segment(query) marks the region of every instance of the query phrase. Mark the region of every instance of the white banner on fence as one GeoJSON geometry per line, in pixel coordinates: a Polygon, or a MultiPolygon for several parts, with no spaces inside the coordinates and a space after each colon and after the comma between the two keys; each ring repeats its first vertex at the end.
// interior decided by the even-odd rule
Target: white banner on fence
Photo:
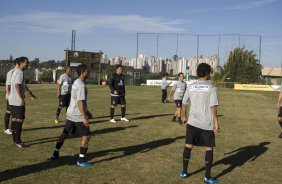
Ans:
{"type": "MultiPolygon", "coordinates": [[[[161,86],[162,84],[162,80],[147,80],[146,83],[147,86],[161,86]]],[[[168,83],[171,82],[170,86],[173,86],[176,81],[177,83],[177,80],[167,80],[168,83]]],[[[192,83],[193,82],[194,82],[194,80],[192,81],[191,79],[190,81],[186,82],[188,81],[185,81],[187,84],[188,85],[192,83]]]]}

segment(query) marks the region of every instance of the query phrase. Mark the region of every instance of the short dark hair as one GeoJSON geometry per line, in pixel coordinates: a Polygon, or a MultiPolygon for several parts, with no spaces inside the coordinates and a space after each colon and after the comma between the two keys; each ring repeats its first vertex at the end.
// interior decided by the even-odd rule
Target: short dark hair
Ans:
{"type": "Polygon", "coordinates": [[[84,72],[87,70],[87,65],[83,64],[82,64],[78,66],[77,65],[76,71],[78,76],[79,76],[84,72]]]}
{"type": "Polygon", "coordinates": [[[122,65],[121,64],[117,64],[115,67],[115,69],[118,69],[120,66],[122,69],[122,65]]]}
{"type": "Polygon", "coordinates": [[[198,65],[197,70],[197,75],[199,78],[204,77],[211,74],[212,73],[212,69],[210,65],[206,63],[202,63],[198,65]]]}
{"type": "Polygon", "coordinates": [[[13,63],[15,65],[19,64],[18,63],[19,58],[16,58],[13,63]]]}
{"type": "Polygon", "coordinates": [[[64,69],[65,72],[69,67],[71,70],[71,66],[66,66],[64,69]]]}
{"type": "Polygon", "coordinates": [[[178,75],[179,78],[181,76],[179,75],[184,75],[184,73],[180,72],[178,75]]]}
{"type": "Polygon", "coordinates": [[[161,75],[164,77],[166,77],[170,75],[166,72],[165,72],[161,75]]]}
{"type": "Polygon", "coordinates": [[[28,58],[23,56],[19,58],[16,58],[17,64],[20,65],[20,64],[25,62],[26,60],[28,63],[28,58]]]}

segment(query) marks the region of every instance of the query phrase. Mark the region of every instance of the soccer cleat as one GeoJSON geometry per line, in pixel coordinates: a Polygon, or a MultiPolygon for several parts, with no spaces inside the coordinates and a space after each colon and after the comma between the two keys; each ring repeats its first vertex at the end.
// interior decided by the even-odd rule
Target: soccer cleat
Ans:
{"type": "Polygon", "coordinates": [[[57,124],[59,123],[58,119],[55,119],[54,123],[57,124]]]}
{"type": "Polygon", "coordinates": [[[77,165],[81,167],[89,167],[93,165],[86,162],[83,162],[81,163],[77,161],[77,165]]]}
{"type": "Polygon", "coordinates": [[[182,171],[182,173],[181,171],[179,175],[181,178],[185,178],[188,177],[188,174],[182,171]]]}
{"type": "Polygon", "coordinates": [[[51,160],[58,160],[60,158],[59,154],[55,155],[57,154],[53,154],[51,157],[51,160]]]}
{"type": "Polygon", "coordinates": [[[212,178],[206,178],[205,176],[204,181],[204,183],[208,183],[212,184],[217,183],[217,179],[215,178],[210,177],[212,178]]]}
{"type": "Polygon", "coordinates": [[[111,119],[110,122],[113,123],[118,123],[114,120],[116,119],[111,119]]]}
{"type": "Polygon", "coordinates": [[[19,148],[25,148],[29,146],[23,142],[18,144],[16,142],[15,145],[16,146],[19,148]]]}
{"type": "Polygon", "coordinates": [[[129,122],[129,120],[124,117],[120,119],[122,120],[120,121],[124,121],[129,122]]]}
{"type": "Polygon", "coordinates": [[[281,133],[278,137],[278,138],[282,138],[282,131],[281,133]]]}
{"type": "Polygon", "coordinates": [[[6,134],[10,134],[9,135],[13,133],[9,130],[11,129],[8,129],[4,130],[5,135],[6,134]]]}

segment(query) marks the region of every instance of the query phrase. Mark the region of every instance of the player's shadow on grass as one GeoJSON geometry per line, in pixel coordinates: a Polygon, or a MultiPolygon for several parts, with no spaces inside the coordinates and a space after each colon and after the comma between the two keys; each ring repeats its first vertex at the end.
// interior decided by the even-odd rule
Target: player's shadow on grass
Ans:
{"type": "MultiPolygon", "coordinates": [[[[228,168],[225,169],[215,176],[215,178],[218,178],[225,175],[230,173],[231,172],[236,168],[238,168],[242,166],[248,162],[248,161],[251,162],[255,161],[258,157],[264,154],[264,153],[269,149],[265,146],[271,143],[269,142],[261,142],[260,144],[256,145],[248,146],[240,148],[224,154],[225,155],[230,155],[222,159],[217,161],[212,165],[214,166],[222,164],[224,165],[228,165],[228,168]]],[[[203,168],[189,174],[189,176],[196,174],[205,170],[205,168],[203,168]]]]}
{"type": "MultiPolygon", "coordinates": [[[[98,135],[110,133],[113,133],[119,131],[126,130],[124,129],[139,127],[135,125],[131,125],[133,126],[123,127],[118,127],[108,128],[97,130],[91,131],[91,135],[95,136],[98,135]]],[[[40,144],[52,142],[56,142],[58,139],[59,134],[58,136],[54,137],[50,137],[44,138],[28,141],[25,142],[30,146],[40,144]]],[[[81,136],[74,134],[76,135],[70,135],[68,139],[70,139],[79,137],[81,136]]],[[[67,139],[66,141],[68,141],[67,139]]]]}
{"type": "MultiPolygon", "coordinates": [[[[0,172],[0,182],[6,181],[15,178],[39,172],[44,171],[66,165],[74,166],[77,160],[77,155],[75,156],[64,156],[60,157],[60,159],[55,161],[49,160],[47,160],[44,162],[28,165],[17,168],[6,170],[0,172]]],[[[144,153],[160,147],[168,145],[174,142],[179,139],[183,139],[185,137],[183,136],[178,136],[180,137],[171,138],[167,138],[149,142],[147,143],[132,146],[128,146],[119,148],[100,151],[97,152],[87,153],[87,157],[89,160],[108,155],[109,154],[115,152],[123,152],[123,154],[118,156],[113,157],[100,160],[93,163],[96,163],[104,161],[108,161],[126,156],[132,155],[138,153],[144,153]]]]}
{"type": "Polygon", "coordinates": [[[165,116],[175,115],[173,114],[157,114],[155,115],[148,115],[132,118],[129,120],[140,120],[153,118],[165,116]]]}
{"type": "MultiPolygon", "coordinates": [[[[59,122],[63,124],[61,125],[57,125],[45,127],[41,127],[29,128],[24,128],[23,131],[32,131],[37,130],[52,129],[61,128],[65,126],[65,121],[61,121],[59,122]]],[[[97,120],[93,119],[95,120],[89,120],[89,124],[103,123],[104,122],[108,121],[108,119],[106,120],[97,120]]]]}
{"type": "Polygon", "coordinates": [[[118,148],[106,150],[101,151],[88,154],[88,158],[91,159],[106,156],[113,154],[116,154],[120,152],[123,154],[118,155],[92,162],[92,163],[96,163],[113,160],[138,153],[145,153],[154,149],[164,146],[168,145],[176,141],[176,140],[185,138],[185,136],[177,136],[179,137],[171,138],[167,138],[149,142],[147,143],[137,145],[129,146],[118,148]]]}

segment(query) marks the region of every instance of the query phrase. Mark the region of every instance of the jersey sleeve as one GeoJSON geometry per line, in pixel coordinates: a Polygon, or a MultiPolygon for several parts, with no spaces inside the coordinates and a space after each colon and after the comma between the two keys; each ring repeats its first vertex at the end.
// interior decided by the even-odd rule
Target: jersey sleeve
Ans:
{"type": "Polygon", "coordinates": [[[190,90],[186,89],[182,100],[182,104],[186,104],[185,105],[189,103],[190,96],[189,91],[190,90]]]}
{"type": "Polygon", "coordinates": [[[210,96],[210,106],[215,106],[219,105],[218,100],[216,89],[216,87],[212,87],[211,89],[210,96]]]}
{"type": "Polygon", "coordinates": [[[59,85],[61,85],[63,81],[63,75],[61,75],[58,80],[59,81],[57,81],[59,85]]]}
{"type": "Polygon", "coordinates": [[[18,72],[20,73],[16,73],[15,80],[15,84],[21,84],[22,86],[23,82],[23,72],[18,72]]]}
{"type": "Polygon", "coordinates": [[[177,87],[177,83],[175,83],[172,88],[173,91],[175,91],[177,87]]]}
{"type": "Polygon", "coordinates": [[[85,88],[85,86],[83,85],[79,86],[78,85],[77,92],[77,101],[82,101],[86,99],[85,88]]]}

